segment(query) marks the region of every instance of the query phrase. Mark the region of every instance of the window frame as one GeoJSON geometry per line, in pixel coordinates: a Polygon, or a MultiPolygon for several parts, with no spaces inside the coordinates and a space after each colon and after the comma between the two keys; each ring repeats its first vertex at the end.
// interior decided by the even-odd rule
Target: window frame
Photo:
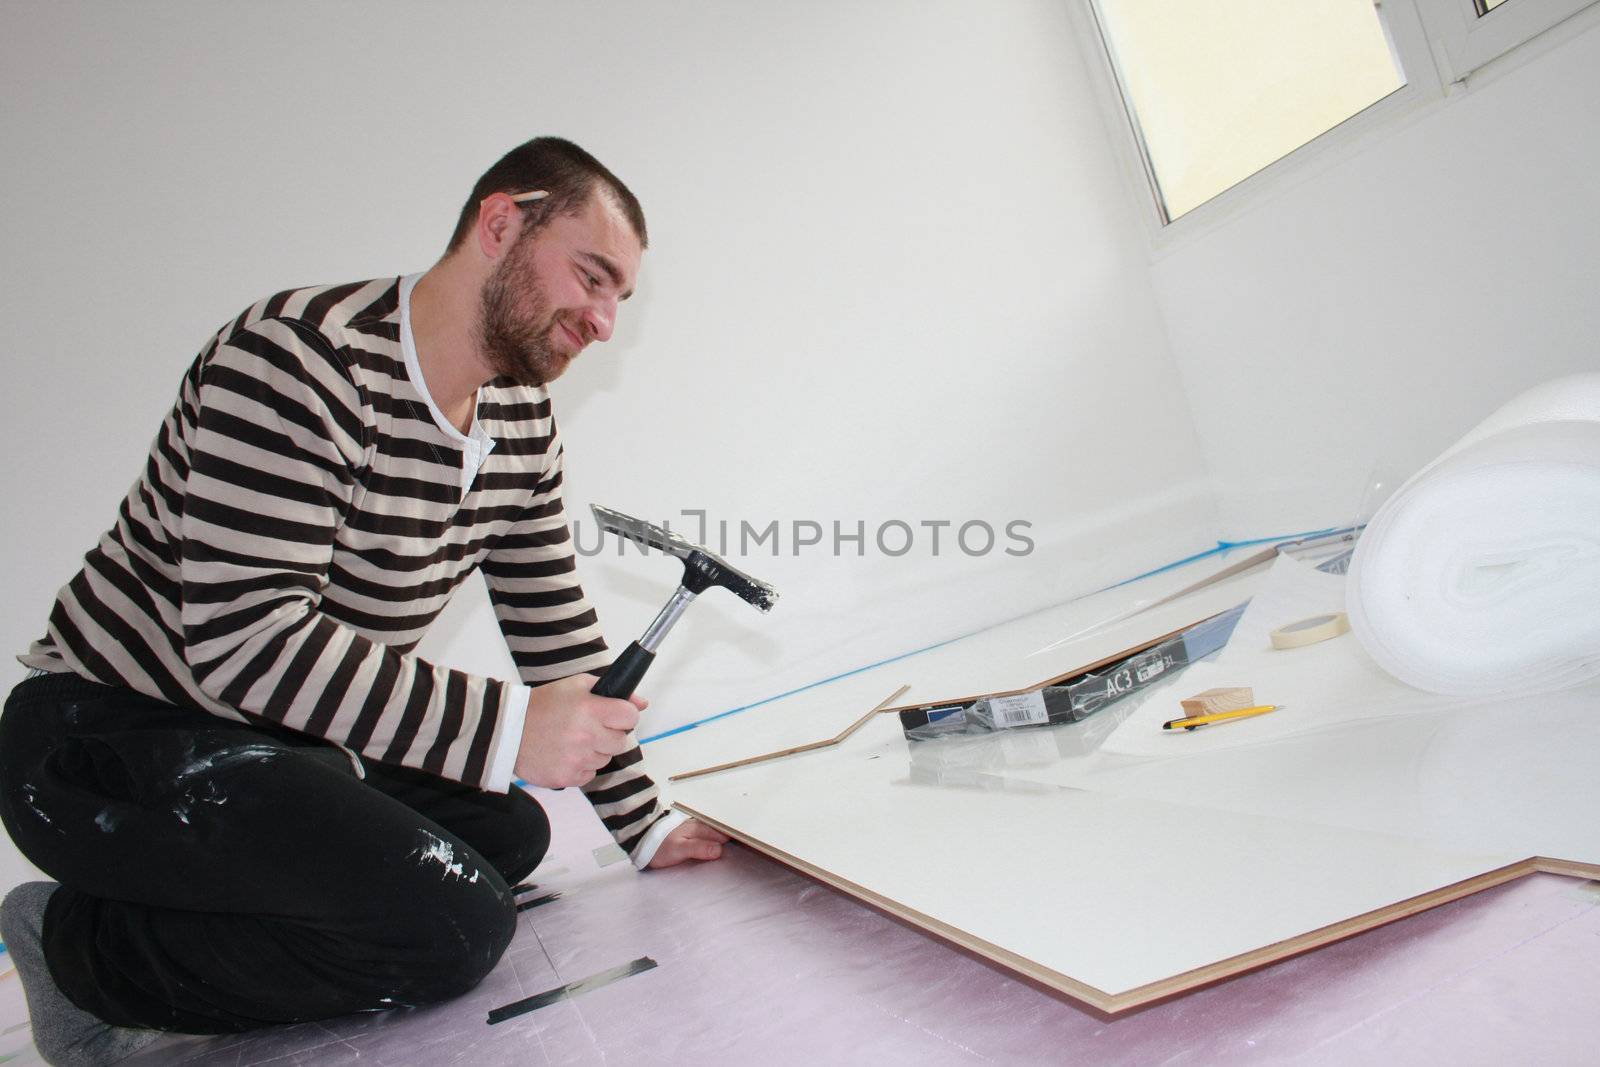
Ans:
{"type": "Polygon", "coordinates": [[[1597,0],[1507,0],[1481,16],[1474,0],[1416,0],[1421,8],[1432,39],[1438,43],[1443,79],[1446,83],[1459,83],[1488,64],[1564,22],[1593,4],[1597,0]]]}
{"type": "Polygon", "coordinates": [[[1113,127],[1115,155],[1128,187],[1138,192],[1138,211],[1153,257],[1220,226],[1249,207],[1342,162],[1368,147],[1376,137],[1391,135],[1450,97],[1472,88],[1495,73],[1518,65],[1542,49],[1523,48],[1535,41],[1557,43],[1600,22],[1600,0],[1509,0],[1480,18],[1472,0],[1374,0],[1406,80],[1402,87],[1175,219],[1168,219],[1131,103],[1124,92],[1116,62],[1093,0],[1074,0],[1068,6],[1089,67],[1094,96],[1113,127]],[[1535,12],[1488,27],[1491,21],[1519,4],[1535,12]]]}

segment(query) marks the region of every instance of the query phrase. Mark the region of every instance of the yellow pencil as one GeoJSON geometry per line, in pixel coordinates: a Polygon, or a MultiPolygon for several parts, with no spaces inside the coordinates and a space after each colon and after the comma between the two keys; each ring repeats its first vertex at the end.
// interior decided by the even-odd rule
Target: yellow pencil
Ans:
{"type": "Polygon", "coordinates": [[[1163,723],[1163,730],[1184,729],[1191,730],[1204,725],[1260,715],[1281,709],[1279,705],[1266,705],[1246,708],[1191,718],[1180,718],[1163,723]]]}

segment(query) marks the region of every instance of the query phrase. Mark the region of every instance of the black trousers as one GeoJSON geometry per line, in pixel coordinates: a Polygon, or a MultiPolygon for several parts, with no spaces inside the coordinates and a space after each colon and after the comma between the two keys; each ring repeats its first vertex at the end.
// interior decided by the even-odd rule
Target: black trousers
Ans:
{"type": "Polygon", "coordinates": [[[522,791],[493,795],[412,770],[368,762],[363,782],[345,751],[291,730],[241,725],[67,674],[26,679],[13,690],[0,717],[0,820],[24,855],[61,884],[45,912],[45,958],[58,985],[73,1002],[110,1023],[193,1033],[222,1033],[447,999],[473,988],[497,962],[514,933],[515,910],[510,888],[533,870],[549,846],[549,824],[539,804],[522,791]]]}

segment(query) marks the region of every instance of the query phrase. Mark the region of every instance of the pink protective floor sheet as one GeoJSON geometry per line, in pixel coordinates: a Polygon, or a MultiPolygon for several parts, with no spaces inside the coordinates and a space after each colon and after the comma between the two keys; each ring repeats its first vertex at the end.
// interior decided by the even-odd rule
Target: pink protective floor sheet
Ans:
{"type": "MultiPolygon", "coordinates": [[[[490,1065],[619,1064],[871,1062],[875,1064],[1088,1063],[1568,1063],[1593,1062],[1600,1032],[1600,884],[1540,874],[1381,928],[1315,952],[1113,1020],[1094,1014],[738,846],[715,864],[640,875],[618,860],[586,803],[572,791],[540,795],[556,823],[555,843],[524,901],[557,892],[560,896],[525,911],[508,955],[479,989],[451,1004],[217,1038],[164,1039],[131,1062],[142,1064],[490,1065]],[[490,1010],[640,958],[652,957],[657,967],[491,1026],[490,1010]]],[[[0,1064],[36,1063],[14,974],[0,979],[0,1064]]]]}

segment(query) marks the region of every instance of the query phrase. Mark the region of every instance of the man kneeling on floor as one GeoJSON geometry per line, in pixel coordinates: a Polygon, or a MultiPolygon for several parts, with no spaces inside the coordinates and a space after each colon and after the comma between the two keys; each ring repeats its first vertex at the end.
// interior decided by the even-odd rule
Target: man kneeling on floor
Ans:
{"type": "Polygon", "coordinates": [[[0,819],[24,855],[59,882],[21,885],[0,904],[0,928],[24,984],[37,1047],[50,1063],[113,1063],[165,1031],[210,1035],[446,999],[475,987],[499,960],[516,926],[511,888],[537,867],[550,839],[544,810],[512,781],[582,789],[639,868],[718,858],[724,836],[664,809],[631,733],[644,703],[593,697],[588,689],[609,659],[598,622],[579,585],[562,497],[563,452],[546,387],[589,342],[609,339],[619,303],[630,296],[648,236],[636,197],[592,156],[567,141],[542,137],[512,150],[476,183],[442,260],[420,275],[287,291],[260,301],[224,325],[192,364],[117,519],[57,598],[45,634],[20,660],[33,672],[13,690],[0,721],[0,819]],[[411,654],[455,588],[481,568],[522,685],[448,670],[411,654]]]}

